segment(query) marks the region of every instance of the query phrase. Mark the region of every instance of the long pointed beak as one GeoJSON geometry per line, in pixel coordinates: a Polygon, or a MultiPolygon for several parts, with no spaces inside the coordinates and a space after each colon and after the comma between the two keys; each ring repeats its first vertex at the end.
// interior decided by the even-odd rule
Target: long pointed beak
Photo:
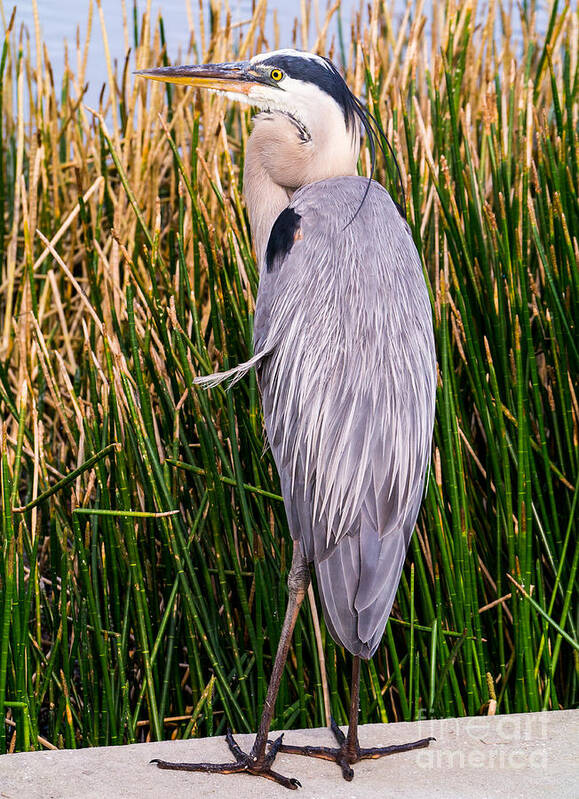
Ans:
{"type": "Polygon", "coordinates": [[[261,82],[258,75],[250,71],[250,61],[246,62],[180,66],[170,67],[162,67],[138,71],[134,74],[150,79],[158,81],[212,89],[218,91],[248,95],[251,88],[261,82]]]}

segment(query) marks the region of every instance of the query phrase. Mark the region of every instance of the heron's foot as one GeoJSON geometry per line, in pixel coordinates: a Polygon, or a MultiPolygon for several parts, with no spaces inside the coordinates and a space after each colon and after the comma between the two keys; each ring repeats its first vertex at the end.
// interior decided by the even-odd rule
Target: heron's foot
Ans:
{"type": "Polygon", "coordinates": [[[244,773],[262,777],[273,781],[289,789],[295,790],[302,785],[296,778],[289,778],[274,771],[271,767],[277,754],[281,750],[283,735],[271,742],[268,750],[262,758],[243,752],[234,739],[230,729],[226,735],[226,740],[230,750],[235,758],[235,762],[222,764],[204,763],[177,763],[156,759],[149,761],[156,764],[161,769],[227,774],[244,773]]]}
{"type": "Polygon", "coordinates": [[[428,747],[429,743],[436,739],[429,737],[408,743],[384,747],[360,748],[357,738],[354,744],[349,741],[333,719],[331,719],[331,728],[339,744],[338,748],[307,746],[299,746],[280,744],[278,751],[290,754],[298,754],[333,761],[341,767],[343,778],[349,782],[354,778],[354,772],[350,765],[364,759],[375,759],[394,754],[428,747]]]}

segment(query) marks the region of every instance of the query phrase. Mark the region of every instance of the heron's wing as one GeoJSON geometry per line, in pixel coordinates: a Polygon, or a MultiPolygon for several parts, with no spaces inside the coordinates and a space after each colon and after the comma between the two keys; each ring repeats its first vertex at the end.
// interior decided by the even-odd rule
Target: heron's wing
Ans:
{"type": "Polygon", "coordinates": [[[390,610],[421,499],[430,450],[434,408],[435,362],[430,305],[420,262],[408,228],[386,191],[374,182],[358,212],[368,181],[352,177],[326,180],[297,191],[290,206],[295,224],[292,236],[285,236],[285,250],[262,269],[255,320],[255,347],[267,434],[279,472],[292,536],[301,541],[305,555],[315,562],[326,619],[334,637],[352,651],[368,657],[378,644],[390,610]]]}

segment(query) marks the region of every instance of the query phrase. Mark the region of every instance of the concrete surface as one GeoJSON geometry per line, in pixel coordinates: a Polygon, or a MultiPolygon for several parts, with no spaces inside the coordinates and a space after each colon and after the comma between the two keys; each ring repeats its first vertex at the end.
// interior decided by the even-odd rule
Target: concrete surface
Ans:
{"type": "MultiPolygon", "coordinates": [[[[480,799],[529,799],[552,796],[562,799],[579,798],[579,710],[543,713],[361,726],[360,745],[377,746],[399,743],[433,735],[438,739],[429,748],[356,764],[354,782],[346,783],[334,763],[291,755],[278,755],[275,770],[299,779],[303,787],[294,794],[267,780],[244,775],[212,775],[160,770],[147,762],[154,756],[172,760],[224,762],[231,759],[223,738],[202,739],[67,751],[50,751],[0,756],[0,799],[192,799],[196,797],[232,797],[246,799],[295,796],[301,799],[355,799],[432,797],[480,799]]],[[[286,743],[333,745],[332,734],[326,729],[286,732],[286,743]]],[[[243,749],[251,745],[254,736],[240,735],[236,738],[243,749]]]]}

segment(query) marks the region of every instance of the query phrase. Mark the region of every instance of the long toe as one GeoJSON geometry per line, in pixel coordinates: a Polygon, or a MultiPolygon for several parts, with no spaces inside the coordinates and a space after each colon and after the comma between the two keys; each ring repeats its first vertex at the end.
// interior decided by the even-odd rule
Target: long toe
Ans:
{"type": "MultiPolygon", "coordinates": [[[[289,778],[270,769],[267,769],[259,772],[256,776],[261,776],[271,780],[291,790],[295,790],[301,786],[301,783],[295,778],[289,778]]],[[[256,773],[252,771],[251,774],[256,773]]]]}
{"type": "Polygon", "coordinates": [[[231,729],[227,727],[226,736],[226,741],[231,752],[237,761],[243,760],[246,756],[236,742],[233,736],[231,729]]]}
{"type": "Polygon", "coordinates": [[[383,747],[367,748],[363,748],[359,750],[359,759],[375,759],[386,756],[428,747],[431,741],[437,740],[431,736],[417,741],[383,747]]]}
{"type": "Polygon", "coordinates": [[[282,734],[271,743],[268,751],[265,757],[264,762],[264,766],[268,768],[271,766],[281,748],[283,740],[283,734],[282,734]]]}
{"type": "Polygon", "coordinates": [[[330,725],[332,731],[337,741],[339,746],[345,743],[346,737],[342,731],[333,717],[331,717],[330,720],[331,724],[330,725]]]}
{"type": "Polygon", "coordinates": [[[171,762],[158,759],[154,759],[149,762],[156,764],[159,769],[168,770],[173,770],[197,772],[230,774],[239,773],[246,770],[246,764],[243,762],[227,763],[223,764],[203,763],[171,762]]]}

